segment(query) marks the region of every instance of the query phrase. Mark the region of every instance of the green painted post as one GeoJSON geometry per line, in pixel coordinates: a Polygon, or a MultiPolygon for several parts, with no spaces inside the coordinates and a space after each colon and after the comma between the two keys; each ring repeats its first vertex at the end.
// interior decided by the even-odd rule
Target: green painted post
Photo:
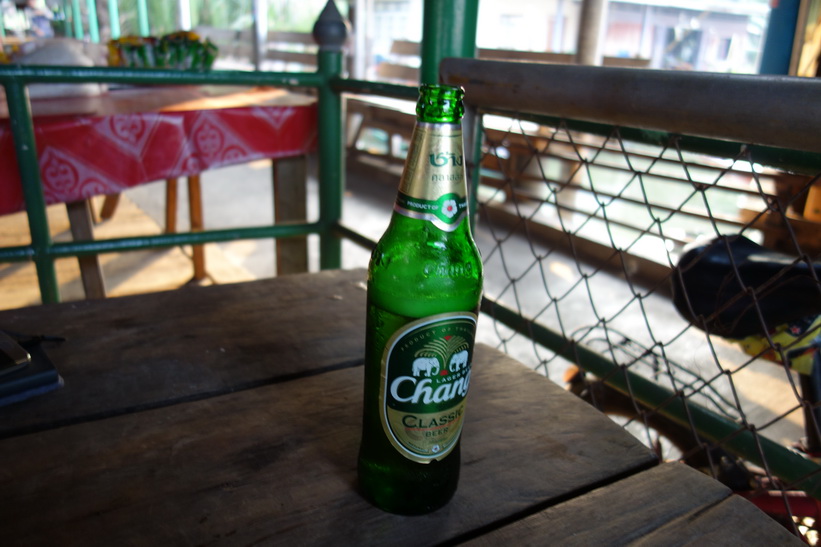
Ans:
{"type": "Polygon", "coordinates": [[[435,84],[439,82],[439,64],[444,57],[474,57],[476,48],[476,36],[478,16],[478,0],[425,0],[423,18],[423,34],[421,48],[420,84],[435,84]]]}
{"type": "Polygon", "coordinates": [[[108,0],[109,22],[111,39],[117,39],[121,36],[121,31],[119,19],[119,15],[118,0],[108,0]]]}
{"type": "Polygon", "coordinates": [[[99,43],[100,39],[98,19],[95,0],[87,0],[86,5],[88,16],[89,32],[90,40],[94,43],[99,43]]]}
{"type": "Polygon", "coordinates": [[[66,38],[71,38],[74,36],[73,29],[73,15],[70,0],[62,0],[61,5],[63,15],[64,19],[64,30],[66,38]]]}
{"type": "Polygon", "coordinates": [[[483,152],[482,148],[483,138],[483,119],[475,107],[468,107],[467,113],[468,123],[463,124],[467,130],[466,134],[470,133],[470,141],[472,146],[471,159],[473,166],[470,176],[470,187],[469,206],[471,225],[471,229],[475,232],[478,216],[478,189],[481,182],[481,161],[483,152]]]}
{"type": "Polygon", "coordinates": [[[59,302],[59,291],[53,259],[48,253],[52,244],[46,211],[46,206],[41,184],[30,102],[24,82],[18,80],[6,83],[5,87],[8,105],[10,123],[30,228],[34,258],[43,303],[59,302]]]}
{"type": "Polygon", "coordinates": [[[138,27],[139,35],[145,37],[150,36],[150,28],[148,14],[147,4],[146,0],[137,0],[138,27]]]}
{"type": "Polygon", "coordinates": [[[341,262],[341,240],[334,231],[342,216],[342,203],[344,188],[344,156],[342,106],[341,95],[331,87],[332,80],[339,77],[343,71],[343,54],[342,47],[348,36],[348,24],[342,17],[332,0],[328,0],[313,29],[313,36],[319,46],[318,61],[318,72],[324,82],[318,87],[319,145],[318,177],[319,181],[319,221],[323,228],[320,238],[320,269],[340,268],[341,262]]]}
{"type": "Polygon", "coordinates": [[[4,22],[3,14],[3,10],[1,8],[0,10],[0,37],[4,37],[6,36],[4,22]]]}
{"type": "Polygon", "coordinates": [[[83,24],[80,6],[80,0],[72,0],[71,9],[71,16],[73,24],[74,30],[74,38],[82,40],[84,36],[83,24]]]}

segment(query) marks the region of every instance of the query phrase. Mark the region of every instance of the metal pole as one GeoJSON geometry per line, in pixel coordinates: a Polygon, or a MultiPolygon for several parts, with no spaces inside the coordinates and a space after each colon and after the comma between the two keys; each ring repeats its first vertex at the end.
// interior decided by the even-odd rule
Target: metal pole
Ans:
{"type": "Polygon", "coordinates": [[[353,78],[360,79],[365,79],[367,72],[367,64],[370,52],[368,45],[368,38],[370,30],[369,22],[373,11],[373,0],[355,0],[355,6],[353,26],[355,33],[354,37],[355,43],[353,51],[354,56],[353,63],[353,78]]]}
{"type": "Polygon", "coordinates": [[[99,43],[100,39],[98,20],[95,0],[87,0],[86,5],[88,16],[90,40],[94,43],[99,43]]]}
{"type": "Polygon", "coordinates": [[[121,34],[119,15],[118,0],[108,0],[110,35],[111,39],[118,39],[121,34]]]}
{"type": "Polygon", "coordinates": [[[31,108],[25,83],[21,81],[12,81],[5,84],[9,113],[9,117],[29,224],[35,263],[43,303],[59,302],[59,291],[54,263],[48,252],[52,244],[46,211],[46,206],[41,184],[31,108]]]}
{"type": "Polygon", "coordinates": [[[556,10],[552,27],[551,42],[551,50],[555,52],[563,52],[563,47],[564,31],[565,23],[564,21],[565,17],[564,13],[565,9],[565,0],[558,0],[556,7],[556,10]]]}
{"type": "Polygon", "coordinates": [[[601,40],[607,16],[607,0],[583,0],[582,4],[577,42],[576,64],[601,66],[602,62],[601,40]]]}
{"type": "Polygon", "coordinates": [[[179,25],[180,29],[185,30],[191,30],[192,24],[191,19],[191,15],[190,0],[178,0],[178,5],[179,25]]]}
{"type": "MultiPolygon", "coordinates": [[[[759,74],[796,74],[797,62],[798,55],[794,55],[794,43],[801,4],[801,0],[782,0],[770,3],[772,7],[769,18],[764,45],[761,53],[759,74]]],[[[800,54],[800,45],[795,51],[800,54]]]]}
{"type": "Polygon", "coordinates": [[[138,25],[139,35],[143,37],[150,36],[150,26],[149,22],[147,4],[146,0],[137,0],[137,5],[138,25]]]}
{"type": "Polygon", "coordinates": [[[340,268],[341,262],[341,241],[334,231],[339,224],[342,214],[342,201],[345,183],[344,176],[344,152],[342,106],[341,94],[335,91],[331,85],[333,79],[340,77],[343,72],[343,47],[348,35],[348,24],[342,17],[332,0],[328,1],[313,29],[313,36],[319,46],[318,61],[318,73],[323,77],[324,83],[318,87],[319,147],[318,173],[319,183],[319,221],[323,228],[320,237],[320,269],[340,268]]]}
{"type": "Polygon", "coordinates": [[[72,0],[71,8],[72,16],[72,20],[74,28],[74,38],[82,40],[84,36],[83,24],[80,6],[80,0],[72,0]]]}
{"type": "Polygon", "coordinates": [[[268,26],[267,15],[267,0],[253,0],[252,4],[253,26],[253,53],[252,58],[255,70],[261,70],[262,62],[265,57],[265,51],[267,43],[268,26]]]}
{"type": "Polygon", "coordinates": [[[64,19],[63,24],[66,39],[67,38],[72,38],[74,34],[72,24],[73,26],[73,14],[71,9],[70,0],[61,0],[61,6],[64,19]]]}
{"type": "Polygon", "coordinates": [[[478,17],[478,0],[424,0],[423,33],[421,51],[420,83],[434,84],[439,82],[439,64],[445,57],[475,57],[476,45],[476,33],[478,17]]]}

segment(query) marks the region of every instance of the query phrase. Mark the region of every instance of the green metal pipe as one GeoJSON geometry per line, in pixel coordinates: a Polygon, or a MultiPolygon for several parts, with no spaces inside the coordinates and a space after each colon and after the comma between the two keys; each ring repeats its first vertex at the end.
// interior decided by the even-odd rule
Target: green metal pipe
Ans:
{"type": "Polygon", "coordinates": [[[74,34],[72,26],[73,25],[73,21],[71,5],[71,0],[61,0],[61,6],[63,17],[63,28],[66,38],[72,38],[74,34]]]}
{"type": "Polygon", "coordinates": [[[290,87],[296,86],[317,87],[324,84],[325,79],[316,73],[280,72],[216,71],[192,72],[163,69],[137,69],[114,67],[79,67],[0,65],[0,83],[20,80],[29,83],[68,83],[101,82],[135,84],[188,85],[264,85],[290,87]]]}
{"type": "Polygon", "coordinates": [[[341,50],[332,49],[320,50],[318,56],[318,74],[322,76],[326,83],[318,88],[318,120],[319,150],[318,154],[319,202],[319,213],[320,223],[325,227],[320,236],[320,269],[338,269],[341,264],[341,240],[330,230],[341,220],[344,185],[344,144],[342,138],[344,133],[341,95],[333,90],[330,84],[331,79],[339,76],[343,69],[343,54],[341,50]]]}
{"type": "Polygon", "coordinates": [[[366,250],[371,251],[375,248],[378,242],[362,234],[353,229],[342,224],[338,224],[333,227],[333,230],[339,238],[349,240],[353,243],[366,250]]]}
{"type": "Polygon", "coordinates": [[[471,140],[473,146],[472,153],[472,170],[469,175],[470,190],[469,201],[469,206],[471,226],[471,230],[475,233],[476,224],[478,217],[478,191],[481,180],[481,161],[483,153],[482,149],[483,139],[483,117],[479,114],[475,108],[469,107],[467,112],[471,112],[472,126],[468,129],[472,131],[471,140]]]}
{"type": "Polygon", "coordinates": [[[5,26],[3,14],[3,10],[1,8],[0,11],[0,37],[5,37],[6,35],[5,30],[5,26]]]}
{"type": "Polygon", "coordinates": [[[82,18],[80,6],[80,0],[72,0],[71,8],[72,16],[72,21],[74,29],[74,38],[79,39],[83,39],[84,35],[84,31],[82,18]]]}
{"type": "Polygon", "coordinates": [[[435,84],[439,82],[439,64],[445,57],[475,57],[478,14],[478,0],[425,0],[424,5],[421,55],[420,84],[435,84]]]}
{"type": "Polygon", "coordinates": [[[110,38],[115,40],[119,38],[121,34],[121,31],[119,17],[119,11],[118,0],[108,0],[109,23],[110,33],[110,38]]]}
{"type": "Polygon", "coordinates": [[[29,261],[33,259],[34,253],[33,247],[30,244],[25,246],[7,247],[0,248],[0,262],[16,262],[29,261]]]}
{"type": "Polygon", "coordinates": [[[148,13],[147,4],[146,0],[137,0],[138,29],[139,35],[145,37],[150,36],[150,29],[148,13]]]}
{"type": "Polygon", "coordinates": [[[89,32],[89,36],[92,43],[100,43],[100,37],[98,20],[95,0],[87,0],[86,7],[88,16],[89,32]]]}
{"type": "Polygon", "coordinates": [[[317,232],[324,227],[319,223],[305,223],[303,224],[283,224],[236,228],[195,232],[187,232],[98,240],[54,243],[47,251],[48,256],[55,258],[90,255],[104,253],[129,251],[155,247],[168,247],[184,245],[191,245],[247,239],[278,238],[301,236],[317,232]]]}
{"type": "Polygon", "coordinates": [[[26,207],[32,241],[33,254],[43,303],[59,301],[59,292],[53,260],[47,254],[52,243],[46,211],[46,206],[41,184],[33,123],[30,103],[24,82],[18,81],[5,82],[10,123],[26,207]]]}
{"type": "Polygon", "coordinates": [[[331,88],[337,93],[344,93],[369,94],[387,97],[406,99],[417,101],[419,92],[418,86],[411,86],[399,84],[394,84],[382,82],[376,82],[364,80],[356,80],[340,78],[333,78],[330,82],[331,88]]]}
{"type": "Polygon", "coordinates": [[[483,298],[482,311],[514,330],[528,337],[562,357],[604,380],[607,384],[625,394],[635,398],[641,404],[685,427],[694,427],[704,439],[714,442],[720,442],[723,448],[761,467],[765,467],[792,487],[801,489],[814,498],[821,499],[821,466],[801,456],[781,445],[751,431],[683,397],[660,385],[619,366],[601,354],[521,315],[502,304],[483,298]]]}

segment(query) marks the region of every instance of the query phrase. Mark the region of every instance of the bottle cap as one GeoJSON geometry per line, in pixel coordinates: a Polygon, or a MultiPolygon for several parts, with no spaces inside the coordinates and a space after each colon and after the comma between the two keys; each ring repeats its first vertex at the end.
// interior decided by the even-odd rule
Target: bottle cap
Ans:
{"type": "Polygon", "coordinates": [[[437,123],[458,123],[464,114],[464,108],[462,100],[464,96],[464,90],[460,87],[436,84],[423,84],[420,88],[420,96],[416,108],[417,117],[419,121],[437,123]]]}

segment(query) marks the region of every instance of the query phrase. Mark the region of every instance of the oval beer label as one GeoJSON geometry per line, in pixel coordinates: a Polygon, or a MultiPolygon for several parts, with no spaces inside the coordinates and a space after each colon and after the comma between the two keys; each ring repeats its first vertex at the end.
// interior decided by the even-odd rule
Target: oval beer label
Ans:
{"type": "Polygon", "coordinates": [[[382,361],[382,380],[380,390],[381,421],[386,435],[394,447],[409,460],[424,463],[444,458],[451,452],[459,438],[461,432],[470,377],[477,316],[469,312],[456,312],[427,317],[407,324],[395,332],[386,346],[382,361]]]}

